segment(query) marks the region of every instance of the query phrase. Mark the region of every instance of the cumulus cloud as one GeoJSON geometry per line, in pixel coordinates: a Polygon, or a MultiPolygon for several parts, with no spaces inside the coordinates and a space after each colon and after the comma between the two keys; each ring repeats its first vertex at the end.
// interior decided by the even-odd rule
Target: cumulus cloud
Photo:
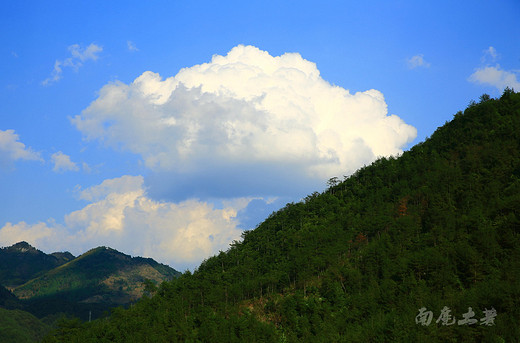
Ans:
{"type": "Polygon", "coordinates": [[[29,160],[42,161],[40,154],[27,147],[23,143],[19,141],[19,137],[14,130],[0,130],[0,167],[6,168],[11,166],[15,161],[20,160],[29,160]]]}
{"type": "Polygon", "coordinates": [[[58,224],[53,221],[31,225],[24,222],[16,224],[8,223],[0,229],[0,243],[5,246],[24,240],[46,251],[70,250],[77,255],[93,247],[102,245],[109,246],[133,255],[150,257],[179,269],[193,268],[206,258],[228,248],[231,241],[240,239],[241,231],[238,226],[237,214],[247,206],[251,199],[237,199],[224,203],[221,209],[207,202],[192,199],[177,203],[155,201],[148,197],[142,176],[124,176],[119,178],[107,180],[98,185],[79,191],[80,198],[91,202],[83,208],[66,215],[63,224],[58,224]]]}
{"type": "MultiPolygon", "coordinates": [[[[316,64],[304,59],[297,53],[287,53],[276,57],[255,47],[238,45],[225,56],[215,55],[210,62],[182,69],[176,75],[164,79],[158,74],[147,71],[128,84],[117,82],[105,85],[99,92],[99,97],[71,121],[87,140],[99,140],[110,146],[131,151],[141,156],[146,166],[157,172],[173,171],[181,176],[196,173],[218,174],[228,178],[226,184],[231,184],[238,176],[236,171],[253,173],[257,170],[282,170],[293,179],[325,178],[351,172],[381,156],[398,154],[405,145],[416,137],[416,129],[405,123],[396,115],[388,115],[386,102],[382,93],[373,89],[353,94],[341,87],[333,85],[322,79],[316,64]]],[[[281,181],[272,172],[272,183],[279,185],[281,181]]]]}
{"type": "Polygon", "coordinates": [[[425,60],[424,61],[424,56],[423,54],[419,54],[412,57],[407,60],[407,64],[409,68],[410,69],[414,69],[420,67],[428,68],[430,67],[430,63],[425,60]]]}
{"type": "Polygon", "coordinates": [[[0,241],[3,246],[11,245],[21,241],[33,242],[33,245],[35,242],[48,241],[57,238],[58,228],[51,228],[46,224],[41,222],[36,224],[30,225],[22,221],[17,224],[7,223],[0,230],[0,241]]]}
{"type": "Polygon", "coordinates": [[[81,190],[81,188],[78,189],[80,199],[85,200],[92,202],[98,201],[108,196],[113,193],[118,194],[132,193],[134,192],[143,193],[143,178],[139,176],[138,177],[126,175],[119,178],[111,179],[104,180],[101,184],[87,188],[88,189],[81,190]]]}
{"type": "Polygon", "coordinates": [[[72,162],[69,156],[60,151],[51,155],[51,160],[54,165],[53,170],[55,172],[59,172],[59,173],[67,171],[76,171],[80,170],[76,163],[72,162]]]}
{"type": "Polygon", "coordinates": [[[46,86],[56,82],[61,79],[63,72],[63,68],[71,68],[77,71],[79,67],[81,67],[85,61],[92,60],[94,61],[98,59],[98,54],[103,50],[102,47],[92,43],[87,47],[82,49],[80,45],[76,44],[69,46],[68,49],[71,55],[71,56],[63,60],[56,60],[54,66],[53,70],[50,77],[42,81],[42,85],[46,86]]]}

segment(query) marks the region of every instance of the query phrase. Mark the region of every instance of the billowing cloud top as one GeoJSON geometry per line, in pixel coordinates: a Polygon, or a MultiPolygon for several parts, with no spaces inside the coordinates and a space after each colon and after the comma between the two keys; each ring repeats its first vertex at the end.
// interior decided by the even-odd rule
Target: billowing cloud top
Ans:
{"type": "MultiPolygon", "coordinates": [[[[416,130],[394,115],[388,115],[384,96],[377,89],[353,94],[322,79],[316,65],[293,52],[276,57],[255,47],[238,45],[225,56],[214,55],[210,62],[182,69],[176,75],[164,79],[158,74],[146,71],[129,84],[119,82],[107,84],[100,90],[99,97],[71,121],[88,140],[99,140],[109,146],[138,154],[152,171],[147,177],[127,175],[108,180],[86,189],[77,188],[78,198],[87,202],[85,206],[64,216],[62,224],[49,219],[46,223],[6,223],[0,230],[0,241],[9,243],[25,240],[47,250],[71,249],[77,254],[92,246],[107,245],[132,254],[151,257],[179,268],[194,268],[202,259],[227,248],[232,240],[239,239],[242,229],[255,225],[254,209],[269,204],[269,196],[296,197],[298,192],[319,180],[350,173],[378,157],[400,153],[402,147],[416,137],[416,130]]],[[[61,151],[51,156],[55,171],[79,170],[79,166],[61,151]]],[[[9,148],[28,158],[35,158],[9,130],[6,135],[9,148]]],[[[75,59],[82,60],[75,50],[71,50],[75,59]]]]}
{"type": "Polygon", "coordinates": [[[298,53],[288,53],[275,57],[255,47],[238,45],[225,56],[215,55],[210,62],[180,70],[177,75],[164,79],[159,75],[148,70],[129,84],[118,82],[105,85],[94,102],[80,114],[70,120],[89,140],[98,139],[110,146],[126,149],[140,155],[150,169],[163,171],[190,172],[204,169],[251,168],[282,163],[301,177],[328,177],[352,172],[377,157],[400,153],[403,146],[416,137],[416,129],[405,123],[397,116],[387,114],[387,106],[381,92],[373,90],[351,94],[348,90],[331,84],[322,79],[315,63],[303,59],[298,53]]]}

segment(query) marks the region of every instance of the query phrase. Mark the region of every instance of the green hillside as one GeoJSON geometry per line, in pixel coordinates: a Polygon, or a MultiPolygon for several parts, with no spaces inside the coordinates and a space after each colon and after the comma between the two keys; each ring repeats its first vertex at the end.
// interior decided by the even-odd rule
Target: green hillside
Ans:
{"type": "Polygon", "coordinates": [[[326,192],[312,194],[299,203],[292,203],[270,216],[255,229],[244,233],[242,241],[233,243],[229,250],[204,261],[194,273],[187,272],[171,282],[163,283],[152,298],[145,297],[132,308],[114,310],[109,319],[90,323],[68,322],[48,336],[43,342],[343,342],[520,342],[520,94],[507,89],[500,99],[481,98],[436,131],[430,138],[396,158],[382,158],[342,181],[333,177],[326,192]]]}
{"type": "Polygon", "coordinates": [[[21,308],[22,306],[18,298],[10,291],[4,287],[0,285],[0,307],[8,309],[14,309],[21,308]]]}
{"type": "Polygon", "coordinates": [[[85,318],[90,311],[95,318],[111,307],[130,303],[140,298],[144,291],[144,283],[147,279],[158,284],[164,281],[172,279],[180,273],[169,267],[158,263],[151,259],[133,258],[108,247],[99,247],[89,251],[78,257],[24,284],[14,288],[13,293],[27,305],[27,310],[40,317],[59,312],[73,314],[85,318]]]}
{"type": "Polygon", "coordinates": [[[44,334],[48,332],[51,328],[45,324],[44,324],[37,318],[31,314],[20,310],[9,310],[0,308],[0,341],[3,343],[33,343],[39,341],[43,338],[44,334]]]}
{"type": "Polygon", "coordinates": [[[0,284],[5,286],[12,287],[22,284],[48,271],[73,259],[75,257],[68,252],[50,254],[46,254],[30,245],[26,242],[20,242],[9,247],[0,248],[0,284]]]}
{"type": "Polygon", "coordinates": [[[3,275],[11,276],[16,275],[26,277],[32,274],[38,276],[22,285],[11,287],[15,294],[0,285],[0,342],[34,342],[42,338],[62,316],[74,316],[85,320],[99,317],[113,306],[126,305],[142,297],[146,287],[151,287],[181,274],[170,267],[158,263],[152,259],[137,257],[132,258],[113,249],[103,247],[95,248],[75,259],[70,253],[55,253],[48,255],[36,249],[24,241],[2,249],[2,261],[7,263],[2,265],[3,275]],[[59,266],[48,270],[52,264],[59,266]]]}

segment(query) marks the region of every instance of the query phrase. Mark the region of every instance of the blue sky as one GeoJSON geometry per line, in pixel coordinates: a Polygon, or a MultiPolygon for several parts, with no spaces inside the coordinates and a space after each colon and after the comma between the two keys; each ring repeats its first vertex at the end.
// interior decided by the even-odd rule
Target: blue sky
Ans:
{"type": "Polygon", "coordinates": [[[0,4],[0,195],[0,247],[24,240],[47,252],[68,250],[76,255],[99,245],[107,245],[129,254],[153,257],[180,270],[193,269],[205,258],[226,249],[229,243],[274,211],[313,192],[323,190],[329,177],[347,175],[378,157],[398,154],[423,140],[484,92],[496,98],[508,86],[520,90],[520,3],[516,1],[323,1],[261,1],[126,1],[54,2],[20,1],[0,4]]]}

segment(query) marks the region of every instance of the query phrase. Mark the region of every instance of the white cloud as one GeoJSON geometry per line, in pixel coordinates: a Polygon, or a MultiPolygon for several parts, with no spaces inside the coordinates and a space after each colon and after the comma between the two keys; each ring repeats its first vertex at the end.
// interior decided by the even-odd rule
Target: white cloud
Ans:
{"type": "Polygon", "coordinates": [[[425,60],[424,61],[424,56],[423,54],[419,54],[412,57],[407,60],[408,67],[411,69],[414,69],[420,67],[428,68],[430,67],[430,63],[425,60]]]}
{"type": "Polygon", "coordinates": [[[0,244],[3,246],[8,246],[21,241],[26,241],[33,244],[44,242],[43,246],[38,248],[45,249],[49,246],[46,244],[50,241],[59,241],[58,236],[59,232],[63,229],[56,227],[50,227],[46,224],[41,222],[36,224],[30,225],[22,221],[16,224],[6,223],[0,230],[0,244]]]}
{"type": "Polygon", "coordinates": [[[81,191],[80,197],[91,202],[81,210],[75,211],[65,216],[63,224],[57,224],[53,221],[31,225],[24,222],[16,224],[8,223],[0,229],[0,243],[5,246],[24,240],[46,251],[69,250],[77,255],[95,246],[105,245],[133,255],[150,257],[179,269],[194,268],[204,259],[228,248],[230,242],[240,237],[242,231],[238,227],[237,213],[248,205],[250,199],[237,199],[225,204],[220,210],[209,203],[192,199],[177,203],[154,201],[148,197],[141,176],[124,176],[119,178],[106,180],[101,184],[81,191]]]}
{"type": "Polygon", "coordinates": [[[56,60],[54,66],[53,70],[50,77],[44,80],[42,83],[43,86],[49,85],[61,79],[63,71],[63,67],[71,68],[75,70],[82,66],[84,61],[92,60],[94,61],[98,59],[98,54],[103,50],[102,47],[92,43],[87,47],[83,49],[77,44],[72,45],[68,47],[71,57],[69,57],[64,60],[56,60]]]}
{"type": "Polygon", "coordinates": [[[111,179],[104,180],[101,184],[94,186],[88,188],[84,190],[78,189],[80,199],[86,200],[91,202],[98,201],[104,198],[113,193],[119,194],[132,193],[134,192],[143,193],[143,179],[144,178],[126,175],[119,178],[111,179]]]}
{"type": "Polygon", "coordinates": [[[516,90],[520,89],[520,83],[518,80],[518,71],[502,69],[498,63],[493,66],[488,62],[494,63],[499,58],[499,54],[494,47],[490,46],[488,49],[484,50],[483,55],[480,62],[485,65],[475,69],[475,71],[468,77],[468,81],[476,84],[487,85],[497,88],[499,92],[502,91],[507,87],[512,88],[516,90]]]}
{"type": "Polygon", "coordinates": [[[493,63],[497,60],[498,56],[498,54],[495,48],[491,46],[488,49],[484,50],[484,53],[481,59],[481,63],[485,64],[488,60],[489,61],[493,63]]]}
{"type": "MultiPolygon", "coordinates": [[[[394,115],[388,115],[383,93],[373,89],[353,94],[341,87],[332,85],[322,79],[315,64],[304,59],[296,52],[274,57],[256,47],[238,45],[225,56],[215,55],[210,62],[183,69],[176,75],[165,79],[149,70],[129,84],[118,82],[107,84],[99,91],[99,97],[71,121],[88,140],[100,140],[113,147],[119,147],[141,155],[147,167],[157,171],[171,171],[182,174],[206,171],[228,175],[227,183],[232,183],[237,170],[252,172],[259,169],[283,168],[294,179],[323,178],[355,171],[359,167],[372,161],[378,156],[398,154],[405,145],[416,137],[416,129],[394,115]]],[[[280,182],[275,178],[271,182],[280,182]]]]}
{"type": "Polygon", "coordinates": [[[0,130],[0,167],[8,167],[12,165],[12,163],[18,160],[29,160],[42,161],[39,153],[33,151],[29,148],[26,148],[25,144],[19,141],[19,137],[14,130],[0,130]]]}
{"type": "Polygon", "coordinates": [[[516,72],[504,70],[498,64],[495,66],[489,66],[478,68],[475,71],[468,79],[471,82],[479,84],[489,85],[494,87],[501,91],[508,87],[518,90],[520,89],[520,83],[518,80],[516,72]]]}
{"type": "Polygon", "coordinates": [[[51,155],[51,160],[54,165],[53,170],[55,172],[75,171],[79,171],[79,168],[76,163],[75,163],[70,160],[70,156],[66,155],[60,151],[51,155]]]}
{"type": "Polygon", "coordinates": [[[139,51],[139,50],[136,46],[134,42],[128,40],[127,42],[127,46],[129,51],[139,51]]]}
{"type": "Polygon", "coordinates": [[[68,48],[71,53],[72,58],[65,60],[73,66],[79,66],[77,59],[81,62],[88,60],[94,60],[94,61],[98,59],[98,53],[102,52],[102,47],[92,43],[86,49],[81,49],[80,45],[76,44],[69,46],[68,48]]]}

